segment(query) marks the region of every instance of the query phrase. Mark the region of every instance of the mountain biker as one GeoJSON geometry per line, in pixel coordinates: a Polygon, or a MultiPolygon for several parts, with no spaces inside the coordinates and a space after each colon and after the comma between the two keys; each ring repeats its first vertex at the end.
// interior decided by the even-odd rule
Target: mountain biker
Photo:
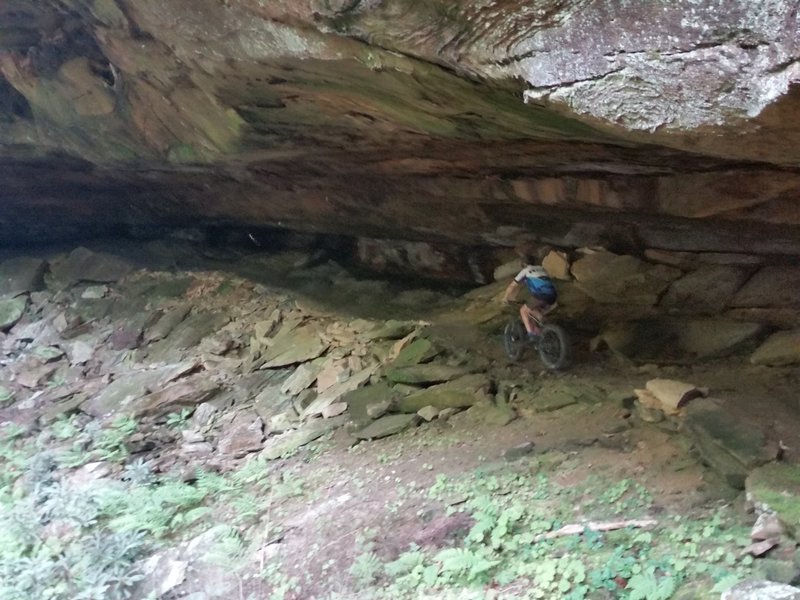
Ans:
{"type": "Polygon", "coordinates": [[[520,315],[530,340],[536,340],[540,332],[537,322],[541,322],[544,316],[557,306],[557,293],[554,283],[546,271],[541,265],[542,260],[553,249],[549,247],[544,247],[537,252],[538,265],[533,264],[526,252],[519,252],[520,258],[525,266],[507,287],[503,297],[504,304],[510,304],[512,296],[517,296],[519,288],[525,285],[533,298],[520,307],[520,315]]]}

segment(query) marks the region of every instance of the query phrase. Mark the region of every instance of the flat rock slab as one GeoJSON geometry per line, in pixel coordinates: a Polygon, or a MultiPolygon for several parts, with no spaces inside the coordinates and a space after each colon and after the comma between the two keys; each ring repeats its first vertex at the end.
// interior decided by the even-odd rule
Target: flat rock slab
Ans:
{"type": "Polygon", "coordinates": [[[299,429],[269,438],[260,456],[268,460],[275,460],[291,454],[301,447],[321,437],[327,433],[343,425],[345,421],[345,416],[340,416],[329,419],[319,419],[311,421],[299,429]]]}
{"type": "Polygon", "coordinates": [[[393,363],[393,367],[402,367],[424,363],[431,360],[437,356],[440,352],[428,338],[418,338],[403,348],[399,353],[393,363]]]}
{"type": "Polygon", "coordinates": [[[389,381],[396,383],[415,385],[422,385],[447,382],[467,374],[468,371],[462,367],[455,367],[439,364],[428,364],[424,365],[418,365],[387,369],[386,376],[389,381]]]}
{"type": "Polygon", "coordinates": [[[199,312],[188,317],[179,324],[175,328],[166,339],[166,344],[175,349],[186,349],[195,347],[207,336],[218,331],[222,327],[228,323],[230,319],[228,315],[220,313],[204,312],[199,312]]]}
{"type": "Polygon", "coordinates": [[[27,306],[28,300],[24,297],[6,297],[0,299],[0,331],[7,331],[17,323],[22,317],[27,306]]]}
{"type": "Polygon", "coordinates": [[[746,477],[751,470],[765,463],[772,458],[767,451],[763,434],[748,424],[737,420],[728,413],[721,402],[713,399],[695,400],[687,406],[684,429],[693,441],[695,447],[705,463],[720,474],[728,484],[737,489],[744,489],[746,477]]]}
{"type": "Polygon", "coordinates": [[[327,389],[316,397],[304,411],[302,416],[306,418],[321,415],[326,408],[335,403],[342,402],[347,394],[361,387],[367,383],[374,372],[375,367],[370,367],[364,369],[353,375],[344,381],[336,384],[327,389]]]}
{"type": "Polygon", "coordinates": [[[555,381],[548,381],[537,387],[523,387],[514,391],[515,401],[522,407],[532,410],[537,413],[552,412],[581,402],[586,403],[599,403],[607,399],[607,394],[597,386],[582,384],[577,382],[555,381]]]}
{"type": "Polygon", "coordinates": [[[213,397],[219,390],[219,384],[211,380],[204,373],[199,375],[191,376],[169,385],[162,389],[149,394],[133,404],[131,408],[132,414],[137,417],[142,415],[153,416],[163,415],[169,412],[176,412],[181,408],[197,406],[213,397]]]}
{"type": "Polygon", "coordinates": [[[115,412],[124,413],[132,408],[134,402],[151,393],[161,390],[164,386],[196,368],[197,364],[193,362],[185,362],[154,369],[139,371],[126,374],[113,381],[97,394],[80,405],[82,411],[96,418],[100,418],[115,412]]]}
{"type": "Polygon", "coordinates": [[[770,581],[745,581],[735,585],[729,590],[722,594],[721,600],[800,600],[800,588],[770,581]]]}
{"type": "Polygon", "coordinates": [[[320,359],[304,363],[298,366],[292,374],[285,381],[280,388],[282,393],[290,395],[296,395],[307,389],[315,382],[325,363],[325,360],[320,359]]]}
{"type": "Polygon", "coordinates": [[[427,406],[433,406],[439,409],[454,408],[466,408],[488,398],[489,379],[486,375],[479,374],[475,375],[467,375],[455,380],[415,392],[397,401],[397,410],[406,413],[414,413],[427,406]]]}
{"type": "Polygon", "coordinates": [[[14,296],[44,289],[44,275],[48,265],[44,260],[30,257],[18,257],[3,261],[0,265],[0,296],[14,296]]]}
{"type": "Polygon", "coordinates": [[[769,510],[774,511],[785,528],[794,536],[800,535],[800,468],[796,465],[775,463],[765,465],[752,471],[747,478],[746,483],[747,499],[756,505],[760,511],[769,510]]]}
{"type": "Polygon", "coordinates": [[[415,414],[396,414],[382,417],[361,430],[353,433],[354,437],[364,440],[381,438],[396,434],[406,429],[418,420],[419,417],[415,414]]]}
{"type": "Polygon", "coordinates": [[[81,281],[104,283],[116,282],[128,275],[134,269],[129,263],[118,257],[104,253],[94,252],[84,247],[79,247],[71,252],[66,259],[51,266],[52,274],[56,280],[68,286],[81,281]]]}
{"type": "Polygon", "coordinates": [[[168,310],[159,317],[151,326],[147,328],[144,334],[144,341],[147,343],[158,341],[165,338],[187,317],[193,307],[189,304],[182,304],[168,310]]]}
{"type": "Polygon", "coordinates": [[[800,329],[793,329],[795,330],[777,332],[771,336],[755,351],[750,360],[752,364],[774,366],[783,366],[795,364],[800,364],[800,329]]]}
{"type": "Polygon", "coordinates": [[[281,331],[274,339],[262,356],[263,363],[260,368],[271,368],[282,367],[305,362],[318,358],[328,349],[328,343],[321,337],[319,329],[312,325],[306,325],[287,331],[281,331]]]}
{"type": "Polygon", "coordinates": [[[414,331],[418,325],[415,321],[403,321],[389,320],[364,333],[361,337],[366,341],[390,340],[402,338],[414,331]]]}

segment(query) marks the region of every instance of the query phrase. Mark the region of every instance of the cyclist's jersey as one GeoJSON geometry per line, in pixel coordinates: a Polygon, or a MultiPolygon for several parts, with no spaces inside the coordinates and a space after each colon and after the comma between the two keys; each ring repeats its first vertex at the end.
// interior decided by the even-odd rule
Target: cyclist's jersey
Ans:
{"type": "Polygon", "coordinates": [[[544,268],[540,266],[528,265],[520,271],[514,280],[518,283],[524,282],[531,294],[538,299],[545,301],[550,304],[555,304],[557,297],[556,289],[551,279],[544,268]]]}

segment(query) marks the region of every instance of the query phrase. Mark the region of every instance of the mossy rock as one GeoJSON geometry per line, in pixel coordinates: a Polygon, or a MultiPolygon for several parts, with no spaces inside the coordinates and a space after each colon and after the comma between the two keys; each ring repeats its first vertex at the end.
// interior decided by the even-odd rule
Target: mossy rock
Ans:
{"type": "Polygon", "coordinates": [[[27,297],[18,297],[14,298],[0,298],[0,331],[6,331],[15,325],[22,317],[27,307],[27,297]]]}
{"type": "Polygon", "coordinates": [[[750,501],[767,506],[777,514],[780,520],[790,533],[796,538],[800,532],[800,466],[777,463],[772,463],[759,468],[751,472],[746,481],[747,496],[750,501]]]}
{"type": "Polygon", "coordinates": [[[440,353],[440,352],[428,338],[420,338],[415,340],[401,351],[393,363],[393,367],[399,367],[410,366],[428,362],[440,353]]]}

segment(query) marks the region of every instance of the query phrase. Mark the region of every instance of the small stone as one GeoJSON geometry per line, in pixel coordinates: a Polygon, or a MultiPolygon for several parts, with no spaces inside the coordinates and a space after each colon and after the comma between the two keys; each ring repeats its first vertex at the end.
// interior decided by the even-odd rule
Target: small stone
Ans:
{"type": "Polygon", "coordinates": [[[429,406],[424,407],[417,411],[417,414],[427,422],[430,422],[437,418],[440,411],[438,408],[429,405],[429,406]]]}
{"type": "Polygon", "coordinates": [[[17,323],[22,317],[26,309],[28,300],[24,297],[17,297],[15,298],[0,298],[0,331],[7,331],[17,323]]]}
{"type": "Polygon", "coordinates": [[[205,442],[194,442],[190,443],[185,443],[181,445],[180,450],[181,454],[188,454],[196,456],[207,456],[212,454],[214,450],[212,444],[205,442]]]}
{"type": "Polygon", "coordinates": [[[205,402],[198,405],[193,414],[191,420],[191,424],[193,428],[198,429],[205,427],[211,423],[218,409],[214,405],[207,402],[205,402]]]}
{"type": "Polygon", "coordinates": [[[385,415],[391,407],[393,402],[391,398],[387,398],[371,404],[366,405],[366,412],[369,417],[373,419],[377,419],[385,415]]]}
{"type": "Polygon", "coordinates": [[[758,517],[751,531],[751,539],[754,541],[761,541],[773,538],[780,538],[784,533],[784,529],[775,513],[771,512],[762,512],[758,517]]]}
{"type": "Polygon", "coordinates": [[[347,404],[343,402],[334,403],[329,405],[322,409],[322,418],[329,419],[338,416],[344,413],[347,409],[347,404]]]}
{"type": "Polygon", "coordinates": [[[185,429],[181,431],[181,436],[185,442],[190,443],[197,443],[202,442],[205,440],[204,436],[200,433],[196,431],[189,429],[185,429]]]}
{"type": "Polygon", "coordinates": [[[440,411],[437,418],[441,421],[446,421],[456,414],[462,411],[456,408],[445,408],[440,411]]]}
{"type": "Polygon", "coordinates": [[[664,411],[659,408],[654,408],[645,404],[638,400],[636,407],[637,414],[642,421],[650,423],[659,423],[663,421],[665,417],[664,411]]]}
{"type": "Polygon", "coordinates": [[[82,292],[81,297],[83,299],[101,299],[105,297],[109,292],[108,286],[102,285],[97,286],[89,286],[82,292]]]}
{"type": "Polygon", "coordinates": [[[67,345],[67,355],[71,365],[78,365],[83,364],[91,360],[95,352],[95,347],[85,341],[79,340],[75,340],[67,345]]]}
{"type": "Polygon", "coordinates": [[[220,454],[240,457],[262,448],[264,436],[263,430],[264,428],[262,419],[255,413],[251,411],[243,411],[236,415],[229,427],[223,432],[218,443],[218,450],[220,454]]]}
{"type": "Polygon", "coordinates": [[[269,420],[269,434],[282,433],[289,430],[297,428],[299,423],[297,413],[293,410],[288,410],[272,416],[269,420]]]}
{"type": "Polygon", "coordinates": [[[3,386],[0,386],[0,404],[5,404],[9,403],[13,401],[14,397],[13,393],[7,388],[3,386]]]}
{"type": "Polygon", "coordinates": [[[749,554],[755,557],[760,557],[765,555],[780,543],[780,538],[772,538],[755,542],[744,548],[743,554],[749,554]]]}
{"type": "Polygon", "coordinates": [[[535,445],[531,440],[507,449],[503,453],[503,458],[508,461],[514,461],[530,454],[534,451],[535,445]]]}

